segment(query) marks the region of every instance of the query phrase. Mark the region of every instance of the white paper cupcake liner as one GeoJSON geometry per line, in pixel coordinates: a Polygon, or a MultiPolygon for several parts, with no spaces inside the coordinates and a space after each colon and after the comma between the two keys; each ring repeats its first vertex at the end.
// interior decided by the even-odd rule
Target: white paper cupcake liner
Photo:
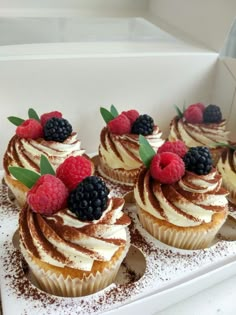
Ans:
{"type": "Polygon", "coordinates": [[[117,169],[113,169],[104,163],[100,157],[99,159],[98,172],[104,177],[116,183],[124,184],[126,185],[133,186],[136,180],[140,170],[139,168],[128,171],[130,170],[117,169]]]}
{"type": "Polygon", "coordinates": [[[225,221],[227,216],[225,214],[225,219],[220,222],[212,227],[205,230],[196,228],[196,231],[193,231],[193,227],[191,230],[187,228],[181,231],[164,225],[162,225],[155,221],[149,216],[145,215],[145,211],[140,211],[140,208],[138,212],[139,216],[139,219],[144,229],[146,230],[153,236],[160,241],[166,244],[177,248],[186,249],[202,249],[206,248],[210,246],[217,233],[225,221]]]}
{"type": "Polygon", "coordinates": [[[21,250],[24,257],[29,266],[30,270],[38,284],[39,288],[46,292],[57,296],[70,297],[75,297],[88,295],[99,291],[103,289],[113,283],[121,264],[127,253],[129,249],[130,245],[130,236],[127,228],[127,242],[122,254],[121,255],[110,268],[106,268],[101,272],[98,271],[96,274],[91,274],[83,279],[77,278],[73,278],[69,276],[65,278],[63,275],[59,275],[54,272],[40,268],[31,258],[25,250],[21,246],[21,250]]]}

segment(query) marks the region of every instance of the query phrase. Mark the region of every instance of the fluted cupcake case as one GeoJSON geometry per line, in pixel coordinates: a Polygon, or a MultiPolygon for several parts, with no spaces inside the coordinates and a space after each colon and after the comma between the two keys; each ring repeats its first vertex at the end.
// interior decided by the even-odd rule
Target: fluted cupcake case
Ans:
{"type": "Polygon", "coordinates": [[[113,283],[121,264],[125,257],[130,246],[130,238],[128,229],[126,230],[127,236],[127,240],[126,245],[120,248],[115,254],[111,261],[107,262],[101,270],[93,270],[85,275],[80,271],[72,270],[69,268],[58,268],[57,273],[52,265],[45,263],[29,255],[21,244],[21,251],[34,277],[40,288],[44,291],[57,296],[70,297],[75,297],[89,295],[99,291],[107,287],[112,283],[113,283]],[[76,277],[76,273],[79,275],[76,277]]]}
{"type": "Polygon", "coordinates": [[[228,214],[228,209],[225,210],[225,212],[215,214],[213,217],[212,222],[203,224],[199,226],[195,227],[186,227],[182,228],[158,219],[149,214],[145,211],[139,207],[138,212],[139,219],[142,225],[150,234],[160,241],[171,246],[178,248],[191,250],[192,249],[203,249],[208,247],[212,244],[215,237],[220,228],[224,224],[228,214]]]}

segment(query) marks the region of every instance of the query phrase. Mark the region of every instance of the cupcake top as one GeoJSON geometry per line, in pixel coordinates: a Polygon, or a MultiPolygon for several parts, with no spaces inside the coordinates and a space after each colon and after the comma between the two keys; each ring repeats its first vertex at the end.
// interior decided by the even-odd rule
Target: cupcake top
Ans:
{"type": "Polygon", "coordinates": [[[16,133],[9,142],[7,149],[5,153],[3,162],[5,171],[8,173],[8,166],[17,166],[27,168],[39,172],[40,166],[40,155],[46,155],[54,169],[56,170],[59,164],[60,164],[69,156],[76,156],[85,154],[85,150],[81,148],[81,142],[77,138],[77,133],[73,132],[71,124],[67,120],[63,118],[61,113],[56,111],[48,113],[42,114],[40,119],[37,114],[32,108],[28,112],[29,118],[25,120],[12,116],[7,118],[17,126],[16,133]]]}
{"type": "MultiPolygon", "coordinates": [[[[136,183],[134,190],[135,199],[139,207],[146,211],[155,217],[181,227],[189,227],[211,222],[214,213],[224,211],[227,204],[227,191],[221,187],[222,178],[213,167],[209,150],[205,147],[192,148],[181,157],[172,151],[168,153],[165,149],[169,150],[172,146],[170,141],[167,146],[165,143],[158,153],[152,156],[149,167],[142,170],[136,183]]],[[[173,142],[174,147],[176,142],[173,142]]]]}
{"type": "Polygon", "coordinates": [[[227,144],[229,141],[228,137],[229,131],[226,130],[226,120],[222,118],[222,114],[220,108],[216,105],[211,104],[205,107],[206,106],[201,103],[191,105],[186,109],[181,110],[177,108],[178,115],[171,122],[170,127],[170,131],[169,135],[168,140],[172,141],[179,140],[183,141],[188,147],[201,146],[206,146],[212,148],[216,148],[218,143],[223,143],[227,144]]]}
{"type": "MultiPolygon", "coordinates": [[[[236,190],[236,146],[235,144],[231,144],[224,151],[221,156],[217,164],[217,169],[221,175],[223,180],[223,185],[231,192],[235,192],[236,190]]],[[[235,199],[234,202],[235,204],[235,199]]]]}
{"type": "Polygon", "coordinates": [[[107,126],[102,129],[100,137],[99,154],[106,162],[106,163],[114,168],[121,168],[126,170],[130,170],[138,168],[143,164],[139,156],[139,136],[141,133],[155,150],[163,144],[162,133],[159,128],[154,122],[152,118],[148,114],[140,115],[137,110],[133,110],[123,111],[120,115],[112,104],[110,112],[104,108],[100,109],[102,115],[107,125],[107,126]]]}
{"type": "Polygon", "coordinates": [[[27,205],[21,212],[19,224],[20,228],[20,235],[22,243],[22,249],[44,262],[48,263],[55,266],[62,267],[66,266],[86,271],[91,271],[94,261],[109,261],[114,254],[118,250],[120,246],[125,245],[127,237],[125,227],[129,225],[130,220],[122,211],[124,200],[120,198],[111,198],[108,202],[107,206],[102,215],[98,220],[82,221],[67,207],[59,211],[52,215],[48,216],[33,212],[27,205]]]}
{"type": "Polygon", "coordinates": [[[108,189],[104,181],[99,177],[92,175],[92,164],[90,168],[88,164],[92,162],[83,157],[70,157],[63,162],[58,168],[56,174],[46,158],[42,156],[40,161],[41,171],[41,175],[26,169],[15,167],[9,167],[11,174],[23,183],[29,188],[27,195],[27,203],[20,213],[19,225],[21,245],[21,249],[39,260],[58,267],[68,267],[88,271],[92,269],[94,261],[109,261],[119,248],[126,245],[127,240],[127,233],[126,228],[130,223],[129,217],[122,212],[124,203],[124,199],[120,198],[110,198],[108,189]],[[78,159],[80,165],[78,168],[78,159]],[[68,168],[70,165],[70,172],[68,168]]]}

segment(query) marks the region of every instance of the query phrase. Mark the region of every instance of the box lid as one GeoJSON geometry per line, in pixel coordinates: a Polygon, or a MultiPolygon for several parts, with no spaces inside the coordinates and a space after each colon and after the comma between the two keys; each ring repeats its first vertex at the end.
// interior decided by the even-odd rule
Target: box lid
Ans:
{"type": "Polygon", "coordinates": [[[13,0],[10,1],[4,0],[0,4],[0,17],[7,16],[21,16],[38,17],[43,16],[60,17],[65,16],[69,17],[73,16],[88,17],[114,17],[121,18],[140,17],[148,20],[170,33],[188,41],[193,41],[198,44],[216,52],[220,52],[225,45],[226,39],[234,19],[236,10],[236,2],[232,1],[208,0],[209,1],[200,0],[196,1],[180,0],[176,1],[168,0],[112,0],[108,1],[100,0],[67,0],[47,1],[13,0]]]}
{"type": "Polygon", "coordinates": [[[178,33],[187,38],[191,38],[203,45],[214,51],[221,52],[225,45],[227,45],[229,32],[234,22],[236,7],[236,1],[230,1],[210,0],[206,1],[202,0],[195,1],[181,0],[176,1],[168,0],[150,0],[149,5],[149,13],[152,18],[152,21],[162,20],[165,25],[165,29],[171,33],[178,33]]]}

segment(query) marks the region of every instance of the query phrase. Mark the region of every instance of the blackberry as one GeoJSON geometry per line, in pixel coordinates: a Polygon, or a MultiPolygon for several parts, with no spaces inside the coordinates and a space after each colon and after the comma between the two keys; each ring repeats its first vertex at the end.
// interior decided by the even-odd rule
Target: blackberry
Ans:
{"type": "Polygon", "coordinates": [[[183,159],[185,166],[186,169],[199,175],[205,175],[209,173],[211,171],[212,167],[212,158],[209,149],[206,147],[199,146],[197,147],[193,147],[188,150],[183,159]]]}
{"type": "Polygon", "coordinates": [[[63,118],[53,117],[47,121],[44,127],[44,136],[45,140],[50,141],[50,140],[53,141],[62,142],[68,138],[71,135],[72,131],[72,127],[70,123],[65,119],[63,118]]]}
{"type": "Polygon", "coordinates": [[[68,200],[68,208],[82,221],[88,221],[97,220],[101,217],[103,212],[107,207],[109,190],[106,185],[104,181],[99,177],[95,176],[89,176],[82,180],[78,185],[69,195],[68,200]]]}
{"type": "Polygon", "coordinates": [[[146,136],[152,134],[154,127],[154,123],[153,118],[146,114],[142,115],[140,115],[134,122],[132,126],[131,133],[136,134],[140,134],[146,136]]]}
{"type": "Polygon", "coordinates": [[[209,104],[205,109],[203,113],[203,121],[206,123],[218,123],[222,120],[222,116],[221,109],[216,105],[209,104]]]}

